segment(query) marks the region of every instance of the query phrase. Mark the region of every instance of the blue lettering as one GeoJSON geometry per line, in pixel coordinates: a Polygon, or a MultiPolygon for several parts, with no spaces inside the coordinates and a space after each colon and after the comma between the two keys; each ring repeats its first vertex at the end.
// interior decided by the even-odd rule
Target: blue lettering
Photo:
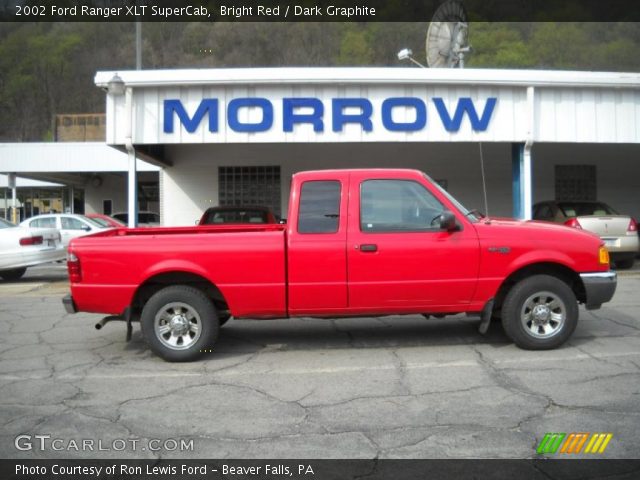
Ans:
{"type": "Polygon", "coordinates": [[[192,118],[190,118],[180,100],[164,100],[164,120],[163,131],[166,133],[173,133],[174,129],[174,111],[182,124],[189,133],[194,133],[205,115],[208,114],[209,120],[209,132],[218,132],[218,99],[203,99],[197,109],[192,118]]]}
{"type": "Polygon", "coordinates": [[[459,99],[453,119],[452,120],[442,98],[434,97],[433,100],[444,127],[448,132],[457,132],[460,128],[461,123],[465,112],[467,112],[473,131],[486,131],[494,109],[497,99],[494,97],[489,97],[486,102],[481,118],[479,118],[471,98],[467,97],[463,97],[459,99]]]}
{"type": "Polygon", "coordinates": [[[423,129],[426,125],[427,119],[427,115],[425,103],[421,99],[413,97],[392,97],[383,101],[382,106],[382,122],[385,128],[390,131],[417,131],[423,129]],[[411,107],[415,109],[416,115],[415,121],[411,122],[395,122],[392,117],[392,112],[393,108],[398,106],[411,107]]]}
{"type": "Polygon", "coordinates": [[[284,132],[292,132],[295,123],[309,123],[313,125],[314,132],[320,132],[324,131],[324,126],[322,118],[324,113],[324,105],[318,98],[283,98],[283,128],[284,132]],[[305,107],[313,109],[313,113],[307,114],[298,114],[294,113],[295,109],[305,107]]]}
{"type": "MultiPolygon", "coordinates": [[[[273,127],[274,117],[274,109],[271,101],[265,98],[248,97],[233,99],[229,102],[227,110],[227,124],[232,131],[253,133],[267,131],[273,127]],[[246,123],[239,120],[239,111],[243,108],[258,108],[262,110],[262,119],[257,123],[246,123]]],[[[384,100],[381,105],[381,120],[383,128],[391,132],[411,132],[423,130],[427,125],[427,108],[425,100],[415,97],[391,97],[384,100]],[[393,120],[393,110],[398,107],[415,110],[415,121],[399,122],[393,120]]],[[[191,117],[179,99],[164,99],[164,119],[163,132],[174,133],[174,120],[176,116],[186,131],[192,134],[196,131],[206,116],[208,116],[208,132],[218,132],[219,126],[218,120],[219,99],[206,98],[201,101],[191,117]]],[[[458,132],[466,114],[474,131],[486,131],[496,106],[497,98],[492,97],[487,98],[484,108],[479,116],[471,98],[465,97],[459,98],[452,117],[442,97],[432,98],[443,127],[449,132],[458,132]]],[[[324,132],[324,102],[318,98],[306,97],[304,98],[282,98],[282,128],[284,132],[293,132],[297,124],[311,124],[315,132],[324,132]],[[305,114],[298,111],[303,108],[308,109],[305,114]]],[[[372,118],[373,108],[371,101],[364,98],[333,98],[332,103],[332,131],[341,132],[347,124],[359,124],[364,132],[371,132],[373,128],[372,118]],[[346,113],[345,109],[359,109],[358,113],[346,113]]]]}
{"type": "Polygon", "coordinates": [[[372,131],[372,123],[370,118],[373,110],[371,102],[369,100],[361,98],[341,98],[332,100],[333,121],[332,124],[334,132],[342,131],[344,124],[351,123],[358,123],[362,126],[362,130],[368,132],[372,131]],[[357,114],[344,114],[342,110],[349,107],[361,108],[361,112],[357,114]]]}
{"type": "Polygon", "coordinates": [[[228,107],[228,124],[231,129],[237,132],[262,132],[270,129],[273,123],[273,107],[270,101],[264,98],[239,98],[230,101],[228,107]],[[261,108],[263,113],[263,117],[260,123],[241,123],[238,118],[238,110],[245,107],[249,108],[254,107],[261,108]]]}

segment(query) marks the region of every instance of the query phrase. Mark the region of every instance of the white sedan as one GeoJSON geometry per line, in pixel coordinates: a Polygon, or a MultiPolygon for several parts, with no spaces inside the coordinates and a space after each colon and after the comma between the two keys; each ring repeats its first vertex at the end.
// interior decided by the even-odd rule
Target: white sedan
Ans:
{"type": "Polygon", "coordinates": [[[65,259],[67,249],[62,246],[60,233],[56,229],[48,228],[33,228],[18,226],[0,218],[0,277],[6,281],[16,280],[23,276],[27,267],[65,259]]]}
{"type": "Polygon", "coordinates": [[[105,230],[106,228],[93,220],[83,215],[75,214],[44,214],[35,216],[21,222],[20,226],[27,226],[33,228],[54,228],[60,231],[62,238],[62,243],[66,249],[71,239],[105,230]]]}

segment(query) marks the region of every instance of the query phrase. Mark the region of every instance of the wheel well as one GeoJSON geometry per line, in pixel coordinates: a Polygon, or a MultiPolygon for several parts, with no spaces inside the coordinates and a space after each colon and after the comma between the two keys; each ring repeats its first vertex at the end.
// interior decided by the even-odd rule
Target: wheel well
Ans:
{"type": "Polygon", "coordinates": [[[229,307],[221,291],[212,283],[207,279],[199,275],[187,272],[168,272],[156,275],[146,280],[137,290],[133,298],[131,305],[133,314],[139,316],[144,306],[147,302],[155,293],[169,285],[188,285],[196,288],[202,291],[206,296],[212,300],[219,314],[223,314],[228,312],[229,307]]]}
{"type": "Polygon", "coordinates": [[[538,263],[526,266],[514,272],[502,282],[494,301],[494,312],[500,313],[503,301],[511,288],[517,283],[525,278],[535,275],[543,274],[553,276],[565,282],[571,288],[579,302],[583,303],[586,299],[586,294],[583,283],[578,273],[563,265],[554,263],[538,263]]]}

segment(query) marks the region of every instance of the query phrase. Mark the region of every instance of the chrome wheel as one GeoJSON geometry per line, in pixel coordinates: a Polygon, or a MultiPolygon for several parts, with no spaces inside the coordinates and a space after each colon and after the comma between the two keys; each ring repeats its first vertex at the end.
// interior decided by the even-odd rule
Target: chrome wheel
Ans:
{"type": "Polygon", "coordinates": [[[561,331],[567,317],[567,309],[565,304],[559,296],[549,291],[542,291],[534,294],[528,297],[523,304],[520,314],[520,320],[526,333],[536,338],[542,339],[552,337],[561,331]]]}
{"type": "Polygon", "coordinates": [[[189,348],[200,339],[202,328],[202,321],[197,311],[191,306],[185,303],[179,302],[173,302],[165,305],[159,310],[154,319],[154,331],[157,338],[165,346],[173,350],[184,350],[189,348]]]}

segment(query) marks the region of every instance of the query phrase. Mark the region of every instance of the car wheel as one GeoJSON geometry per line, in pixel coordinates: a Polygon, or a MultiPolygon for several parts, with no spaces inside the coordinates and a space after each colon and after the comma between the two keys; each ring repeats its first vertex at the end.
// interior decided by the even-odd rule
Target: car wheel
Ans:
{"type": "Polygon", "coordinates": [[[155,293],[144,306],[140,319],[142,331],[145,339],[155,353],[166,360],[176,362],[195,360],[204,353],[211,351],[218,335],[219,323],[217,312],[212,302],[204,293],[197,289],[186,285],[177,285],[165,288],[155,293]]]}
{"type": "Polygon", "coordinates": [[[20,268],[0,271],[0,277],[4,279],[6,281],[14,281],[19,279],[24,275],[26,271],[26,267],[24,268],[20,268]]]}
{"type": "Polygon", "coordinates": [[[555,277],[547,275],[537,275],[525,279],[514,285],[507,295],[502,307],[502,324],[506,333],[517,346],[524,349],[535,350],[553,349],[565,343],[576,328],[579,313],[575,294],[565,282],[555,277]]]}
{"type": "Polygon", "coordinates": [[[631,259],[619,260],[614,260],[615,266],[619,269],[629,269],[633,266],[635,258],[629,258],[631,259]]]}

